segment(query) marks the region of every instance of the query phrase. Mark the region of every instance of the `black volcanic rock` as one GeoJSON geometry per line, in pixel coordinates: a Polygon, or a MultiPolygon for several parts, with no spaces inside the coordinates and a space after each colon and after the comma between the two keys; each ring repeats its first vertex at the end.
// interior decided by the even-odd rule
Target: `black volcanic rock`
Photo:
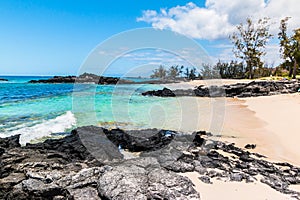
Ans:
{"type": "Polygon", "coordinates": [[[245,145],[245,148],[248,149],[255,149],[256,147],[256,145],[254,144],[249,144],[245,145]]]}
{"type": "Polygon", "coordinates": [[[0,78],[0,81],[8,81],[8,79],[0,78]]]}
{"type": "Polygon", "coordinates": [[[174,97],[176,96],[173,91],[167,88],[163,88],[162,90],[155,90],[149,91],[142,93],[142,95],[147,96],[152,96],[167,97],[174,97]]]}
{"type": "MultiPolygon", "coordinates": [[[[81,127],[73,130],[70,135],[62,139],[49,139],[42,143],[34,144],[27,144],[25,148],[45,150],[44,149],[50,150],[54,150],[58,152],[62,153],[62,155],[66,155],[68,159],[73,160],[90,160],[96,157],[98,161],[103,162],[116,159],[122,159],[123,157],[121,153],[119,152],[117,147],[108,139],[104,133],[105,129],[99,127],[91,126],[87,126],[85,127],[81,127]]],[[[60,153],[55,155],[47,155],[52,156],[60,157],[60,153]]]]}
{"type": "Polygon", "coordinates": [[[169,144],[173,139],[176,133],[172,131],[164,130],[150,129],[146,130],[126,131],[126,132],[120,129],[114,129],[110,130],[104,130],[104,132],[109,140],[113,142],[115,145],[119,147],[119,146],[123,149],[127,149],[132,152],[150,151],[154,150],[159,149],[169,144]]]}
{"type": "Polygon", "coordinates": [[[300,198],[299,193],[290,189],[290,185],[300,184],[300,168],[288,163],[274,163],[264,160],[264,156],[246,151],[234,145],[211,139],[211,134],[201,131],[190,134],[177,133],[173,131],[159,130],[154,129],[127,131],[117,129],[109,130],[92,126],[76,128],[70,135],[64,138],[47,140],[43,143],[31,144],[21,147],[18,143],[19,135],[7,138],[0,138],[0,146],[1,150],[0,159],[0,199],[93,199],[97,200],[106,199],[200,199],[200,195],[195,190],[191,181],[185,177],[181,176],[176,172],[198,172],[200,180],[210,185],[216,179],[223,181],[239,181],[252,182],[259,181],[282,193],[288,194],[296,199],[300,198]],[[117,146],[127,147],[129,151],[141,150],[139,157],[124,159],[117,146]]]}
{"type": "Polygon", "coordinates": [[[106,199],[181,199],[185,200],[192,199],[200,199],[199,194],[195,190],[190,180],[171,171],[169,171],[161,167],[155,158],[147,157],[145,158],[139,158],[125,161],[121,164],[114,166],[100,177],[98,184],[98,191],[101,198],[106,199]]]}
{"type": "Polygon", "coordinates": [[[117,84],[129,84],[133,83],[132,81],[120,79],[121,78],[112,77],[108,77],[100,76],[93,74],[89,73],[85,73],[78,76],[79,77],[73,76],[54,76],[53,78],[36,80],[30,80],[29,83],[90,83],[103,85],[110,84],[114,85],[117,84]]]}
{"type": "MultiPolygon", "coordinates": [[[[195,190],[190,180],[160,166],[155,158],[148,157],[132,159],[126,161],[122,160],[123,156],[119,156],[118,148],[108,140],[102,128],[90,126],[74,129],[70,135],[64,138],[47,140],[45,142],[36,144],[28,144],[24,147],[19,147],[19,145],[7,145],[14,144],[18,136],[2,139],[0,141],[3,146],[8,147],[0,157],[1,162],[0,167],[0,199],[98,199],[122,199],[132,197],[132,199],[172,199],[176,197],[183,199],[200,199],[199,195],[195,190]],[[104,165],[101,160],[94,160],[101,154],[108,154],[108,158],[114,156],[120,161],[113,163],[104,165]],[[99,150],[93,149],[95,144],[99,150]]],[[[157,134],[164,133],[162,137],[167,137],[168,133],[158,131],[157,134]]],[[[100,155],[100,159],[104,157],[100,155]]]]}
{"type": "Polygon", "coordinates": [[[185,90],[180,89],[172,90],[165,88],[162,90],[157,90],[149,91],[142,93],[142,95],[155,96],[165,97],[184,96],[211,97],[241,97],[239,98],[248,97],[266,96],[278,94],[294,93],[299,91],[300,87],[300,81],[291,80],[293,81],[253,81],[249,83],[240,83],[228,85],[218,86],[205,86],[201,85],[192,90],[191,89],[185,90]]]}
{"type": "Polygon", "coordinates": [[[19,147],[21,146],[19,142],[20,135],[14,135],[6,138],[2,138],[0,141],[0,148],[8,149],[12,148],[19,147]]]}

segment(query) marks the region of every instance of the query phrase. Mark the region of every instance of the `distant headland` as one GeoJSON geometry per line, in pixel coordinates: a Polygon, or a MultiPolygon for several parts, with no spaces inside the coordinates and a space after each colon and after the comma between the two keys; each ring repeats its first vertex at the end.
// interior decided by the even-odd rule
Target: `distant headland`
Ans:
{"type": "Polygon", "coordinates": [[[117,77],[115,77],[101,76],[90,73],[84,73],[78,76],[55,76],[51,78],[47,79],[33,80],[31,80],[27,83],[89,83],[103,85],[127,84],[160,84],[173,83],[177,83],[185,80],[183,78],[169,79],[165,78],[165,79],[151,79],[140,82],[136,82],[131,80],[124,79],[117,77]]]}

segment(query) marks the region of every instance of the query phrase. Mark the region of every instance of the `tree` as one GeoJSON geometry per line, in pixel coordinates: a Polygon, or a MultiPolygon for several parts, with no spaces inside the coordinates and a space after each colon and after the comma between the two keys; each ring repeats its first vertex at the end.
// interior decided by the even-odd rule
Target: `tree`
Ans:
{"type": "Polygon", "coordinates": [[[180,68],[179,73],[180,77],[182,77],[184,67],[183,64],[180,68]]]}
{"type": "Polygon", "coordinates": [[[289,37],[287,34],[287,21],[288,21],[290,17],[285,17],[287,18],[282,19],[279,27],[280,31],[278,34],[278,38],[280,41],[280,47],[281,57],[285,60],[283,64],[284,66],[288,67],[289,73],[289,75],[287,76],[291,77],[293,72],[293,70],[292,66],[294,62],[293,50],[292,37],[289,37]]]}
{"type": "Polygon", "coordinates": [[[216,70],[216,66],[212,66],[209,64],[203,64],[202,67],[201,72],[201,76],[205,79],[209,79],[218,78],[220,77],[219,73],[220,72],[216,70]]]}
{"type": "Polygon", "coordinates": [[[180,75],[180,70],[179,66],[171,66],[169,70],[168,71],[168,77],[173,78],[174,79],[180,75]]]}
{"type": "Polygon", "coordinates": [[[184,74],[186,78],[189,78],[190,74],[189,68],[187,67],[185,71],[186,71],[184,74]]]}
{"type": "Polygon", "coordinates": [[[280,49],[281,57],[284,59],[283,66],[287,67],[287,68],[289,72],[288,76],[291,77],[296,78],[297,70],[298,62],[299,64],[300,54],[299,46],[300,40],[300,29],[298,29],[294,30],[294,35],[290,36],[288,36],[287,31],[287,23],[290,18],[291,17],[287,17],[283,19],[282,18],[280,25],[280,31],[278,34],[278,38],[280,41],[280,49]]]}
{"type": "Polygon", "coordinates": [[[221,77],[221,78],[226,79],[230,78],[231,79],[240,79],[245,78],[245,68],[242,62],[238,63],[237,61],[231,61],[230,63],[226,63],[222,62],[219,60],[217,64],[214,67],[215,71],[218,72],[221,77]]]}
{"type": "Polygon", "coordinates": [[[293,53],[294,58],[293,75],[293,79],[296,79],[298,64],[300,60],[300,28],[295,30],[294,31],[294,35],[292,36],[293,42],[293,50],[294,48],[293,53]]]}
{"type": "Polygon", "coordinates": [[[152,75],[149,77],[154,78],[165,78],[167,74],[167,72],[165,68],[161,65],[160,64],[159,68],[154,70],[152,75]]]}
{"type": "Polygon", "coordinates": [[[252,79],[254,76],[254,69],[259,68],[263,66],[263,61],[262,63],[261,58],[265,53],[265,47],[268,41],[272,36],[269,32],[269,26],[270,26],[268,18],[259,19],[255,25],[250,18],[247,17],[246,24],[242,24],[237,25],[237,32],[233,33],[230,37],[234,46],[233,51],[236,57],[241,59],[246,62],[248,74],[248,78],[252,79]]]}
{"type": "Polygon", "coordinates": [[[190,71],[189,76],[190,81],[191,80],[195,80],[196,76],[196,69],[194,66],[190,71]]]}

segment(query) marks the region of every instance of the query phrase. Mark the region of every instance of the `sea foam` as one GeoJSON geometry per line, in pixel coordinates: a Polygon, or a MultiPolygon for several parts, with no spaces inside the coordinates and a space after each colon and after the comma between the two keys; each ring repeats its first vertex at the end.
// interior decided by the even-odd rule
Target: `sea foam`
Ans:
{"type": "Polygon", "coordinates": [[[0,137],[6,137],[8,136],[20,134],[20,144],[23,145],[33,140],[36,140],[45,137],[49,137],[53,133],[60,133],[66,131],[66,129],[70,129],[76,125],[76,119],[74,115],[71,111],[67,111],[65,114],[58,116],[57,117],[53,119],[45,120],[43,122],[30,127],[23,127],[5,134],[0,134],[0,137]]]}

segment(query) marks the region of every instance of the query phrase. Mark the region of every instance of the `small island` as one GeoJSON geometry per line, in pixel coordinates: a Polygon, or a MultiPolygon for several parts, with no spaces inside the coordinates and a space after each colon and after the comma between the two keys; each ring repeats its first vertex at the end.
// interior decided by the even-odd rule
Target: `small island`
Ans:
{"type": "Polygon", "coordinates": [[[127,84],[160,84],[177,83],[188,80],[184,78],[175,77],[177,78],[171,78],[167,77],[158,79],[151,79],[139,82],[136,82],[131,80],[123,79],[118,77],[114,77],[100,76],[95,74],[89,73],[84,73],[78,76],[55,76],[51,78],[47,79],[31,80],[27,83],[50,83],[48,84],[57,83],[89,83],[101,85],[106,85],[127,84]]]}
{"type": "Polygon", "coordinates": [[[53,78],[36,80],[31,80],[27,83],[90,83],[104,85],[109,84],[126,83],[131,83],[131,81],[125,80],[120,80],[120,78],[114,77],[108,77],[100,76],[93,74],[89,73],[85,73],[78,76],[54,76],[53,78]]]}
{"type": "Polygon", "coordinates": [[[0,81],[4,81],[7,82],[8,80],[9,79],[0,78],[0,81]]]}

